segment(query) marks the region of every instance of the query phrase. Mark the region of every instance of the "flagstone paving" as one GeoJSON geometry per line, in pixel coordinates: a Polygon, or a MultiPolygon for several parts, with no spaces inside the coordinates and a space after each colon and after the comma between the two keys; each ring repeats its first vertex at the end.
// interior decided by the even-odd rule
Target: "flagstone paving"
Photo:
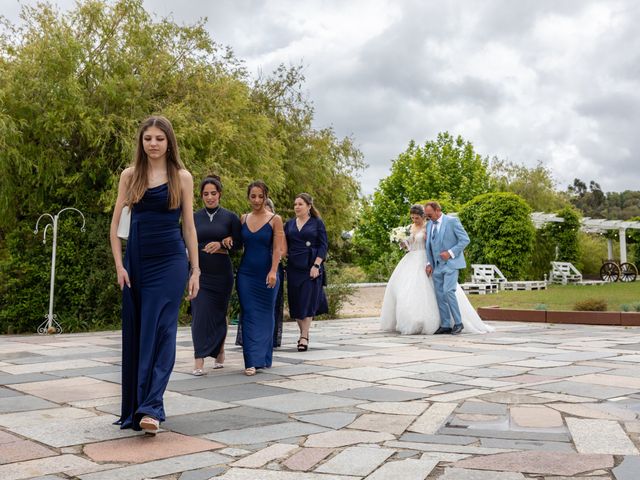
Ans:
{"type": "Polygon", "coordinates": [[[243,376],[241,350],[233,344],[235,328],[230,329],[225,368],[213,371],[209,361],[205,377],[191,377],[193,353],[189,328],[179,328],[177,362],[164,400],[168,418],[155,438],[112,425],[119,412],[120,332],[51,336],[0,336],[0,480],[19,480],[28,478],[97,480],[140,479],[197,480],[216,478],[228,480],[382,480],[386,479],[471,480],[628,480],[640,478],[640,353],[640,328],[597,326],[495,323],[496,332],[485,335],[402,336],[378,331],[377,318],[314,322],[310,351],[296,352],[297,326],[286,323],[282,348],[275,350],[273,367],[252,377],[243,376]]]}

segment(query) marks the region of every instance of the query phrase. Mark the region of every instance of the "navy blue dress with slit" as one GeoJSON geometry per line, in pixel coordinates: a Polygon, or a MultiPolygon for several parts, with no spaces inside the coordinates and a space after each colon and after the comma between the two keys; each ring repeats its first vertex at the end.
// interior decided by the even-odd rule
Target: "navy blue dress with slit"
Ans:
{"type": "Polygon", "coordinates": [[[168,209],[168,185],[164,184],[147,190],[140,202],[133,206],[130,233],[126,248],[124,266],[130,277],[131,289],[125,285],[123,292],[122,317],[122,396],[121,417],[117,423],[123,428],[141,429],[139,423],[143,416],[148,415],[160,421],[166,420],[162,398],[175,362],[178,314],[188,277],[188,262],[180,225],[181,209],[168,209]]]}
{"type": "Polygon", "coordinates": [[[242,224],[242,234],[244,251],[237,274],[236,284],[241,308],[242,328],[242,340],[245,368],[253,367],[258,368],[271,367],[272,363],[273,343],[275,320],[274,314],[276,299],[281,279],[278,276],[275,288],[268,288],[266,280],[272,264],[273,231],[270,220],[256,232],[251,232],[246,223],[242,224]]]}

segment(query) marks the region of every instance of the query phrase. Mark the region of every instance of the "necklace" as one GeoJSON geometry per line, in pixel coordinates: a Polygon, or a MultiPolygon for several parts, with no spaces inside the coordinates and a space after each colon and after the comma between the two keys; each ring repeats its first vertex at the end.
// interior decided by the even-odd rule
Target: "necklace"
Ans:
{"type": "Polygon", "coordinates": [[[205,207],[205,210],[209,218],[210,224],[215,216],[216,216],[220,209],[220,207],[217,207],[213,213],[209,213],[209,209],[205,207]]]}

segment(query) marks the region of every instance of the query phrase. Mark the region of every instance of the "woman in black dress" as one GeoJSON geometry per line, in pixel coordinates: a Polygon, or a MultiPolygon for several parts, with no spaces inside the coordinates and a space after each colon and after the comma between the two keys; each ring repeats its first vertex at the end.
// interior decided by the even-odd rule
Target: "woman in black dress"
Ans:
{"type": "Polygon", "coordinates": [[[201,272],[200,283],[200,295],[191,303],[192,321],[192,333],[195,361],[193,375],[200,376],[204,374],[204,358],[209,357],[215,358],[214,369],[222,368],[224,360],[224,344],[227,333],[227,312],[234,281],[233,266],[228,253],[241,247],[241,224],[236,214],[221,207],[219,203],[223,188],[218,176],[208,176],[200,183],[200,191],[205,207],[194,214],[195,225],[198,239],[198,248],[201,272]]]}
{"type": "Polygon", "coordinates": [[[296,217],[286,222],[284,229],[287,242],[288,258],[286,271],[287,275],[287,287],[290,316],[297,321],[300,331],[300,336],[297,347],[299,351],[307,351],[309,342],[309,330],[313,317],[328,311],[327,301],[323,290],[324,264],[327,254],[328,244],[325,226],[313,204],[313,198],[308,193],[300,193],[294,201],[294,210],[296,217]]]}

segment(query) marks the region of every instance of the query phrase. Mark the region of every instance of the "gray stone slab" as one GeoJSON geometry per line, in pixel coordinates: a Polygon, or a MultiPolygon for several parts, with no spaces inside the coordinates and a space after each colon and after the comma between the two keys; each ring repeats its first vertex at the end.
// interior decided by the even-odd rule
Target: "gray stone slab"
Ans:
{"type": "Polygon", "coordinates": [[[431,389],[446,393],[452,393],[458,391],[467,390],[470,388],[468,385],[464,385],[452,383],[448,384],[444,384],[434,385],[431,389]]]}
{"type": "Polygon", "coordinates": [[[341,398],[340,396],[302,392],[288,394],[233,402],[239,404],[284,413],[294,413],[355,405],[360,402],[351,398],[341,398]]]}
{"type": "Polygon", "coordinates": [[[519,431],[503,430],[494,430],[475,428],[457,428],[445,427],[440,429],[439,434],[446,435],[458,435],[478,437],[499,438],[507,439],[524,440],[548,441],[567,442],[571,441],[568,433],[562,432],[519,431]]]}
{"type": "Polygon", "coordinates": [[[592,360],[617,356],[619,354],[612,352],[600,352],[578,351],[570,351],[570,352],[547,355],[537,356],[536,358],[540,360],[564,361],[573,362],[592,360]]]}
{"type": "Polygon", "coordinates": [[[474,401],[466,401],[456,409],[456,413],[469,414],[501,415],[507,415],[507,405],[503,404],[474,401]]]}
{"type": "Polygon", "coordinates": [[[369,447],[348,447],[316,469],[315,472],[343,475],[365,476],[371,473],[389,458],[395,451],[390,449],[369,447]]]}
{"type": "Polygon", "coordinates": [[[529,368],[520,368],[514,367],[508,369],[490,368],[464,369],[464,375],[472,377],[487,378],[500,378],[513,376],[521,374],[526,372],[529,368]]]}
{"type": "Polygon", "coordinates": [[[227,469],[224,467],[214,467],[212,468],[206,468],[194,470],[186,471],[180,475],[179,480],[208,480],[219,475],[227,469]]]}
{"type": "Polygon", "coordinates": [[[265,382],[271,380],[280,380],[283,378],[278,375],[274,375],[270,373],[260,372],[259,374],[249,377],[241,373],[231,373],[218,375],[218,374],[205,375],[201,377],[193,377],[182,380],[174,380],[170,381],[167,390],[171,390],[175,392],[187,392],[191,390],[203,390],[207,388],[221,387],[229,385],[239,385],[249,383],[265,382]]]}
{"type": "Polygon", "coordinates": [[[423,393],[418,393],[379,387],[363,387],[365,388],[360,388],[337,392],[334,393],[335,396],[379,402],[386,401],[402,401],[420,399],[425,398],[427,395],[423,393]]]}
{"type": "Polygon", "coordinates": [[[328,430],[327,428],[307,423],[299,422],[285,422],[283,423],[259,427],[254,427],[238,430],[229,430],[208,434],[203,437],[220,442],[230,445],[248,445],[260,442],[269,442],[298,436],[324,432],[328,430]]]}
{"type": "Polygon", "coordinates": [[[199,435],[227,430],[233,430],[251,427],[281,423],[288,420],[288,416],[284,414],[248,407],[238,407],[231,409],[170,417],[163,424],[163,429],[165,429],[188,435],[199,435]]]}
{"type": "Polygon", "coordinates": [[[340,412],[327,412],[325,413],[303,415],[294,415],[291,417],[304,422],[311,423],[333,429],[340,429],[352,423],[358,415],[354,413],[340,412]]]}
{"type": "Polygon", "coordinates": [[[590,398],[601,399],[601,400],[629,395],[639,391],[638,389],[632,389],[597,385],[577,382],[565,381],[561,381],[551,383],[538,385],[534,386],[537,390],[557,393],[561,393],[590,398]]]}
{"type": "Polygon", "coordinates": [[[40,373],[18,374],[16,375],[4,373],[0,373],[0,385],[9,385],[23,383],[27,383],[50,380],[55,380],[59,378],[54,376],[40,373]]]}
{"type": "Polygon", "coordinates": [[[640,453],[624,431],[618,422],[610,420],[588,419],[581,419],[569,417],[566,422],[572,436],[575,445],[578,452],[584,454],[601,454],[624,455],[640,455],[640,453]]]}
{"type": "Polygon", "coordinates": [[[61,423],[42,423],[35,425],[23,425],[9,428],[9,430],[44,444],[59,448],[62,447],[76,445],[139,435],[139,433],[129,429],[124,430],[113,424],[118,418],[110,415],[99,416],[75,419],[68,419],[61,423]]]}
{"type": "Polygon", "coordinates": [[[437,480],[525,480],[525,477],[521,473],[477,470],[466,469],[462,468],[446,468],[443,475],[439,476],[437,480]]]}
{"type": "Polygon", "coordinates": [[[486,438],[482,438],[479,444],[483,447],[496,448],[502,448],[507,449],[512,448],[520,450],[529,450],[553,452],[563,452],[576,453],[574,448],[569,443],[527,440],[508,439],[486,438]]]}
{"type": "Polygon", "coordinates": [[[638,480],[638,472],[640,472],[640,456],[634,455],[632,456],[624,456],[622,462],[616,467],[611,471],[615,476],[616,480],[638,480]]]}
{"type": "Polygon", "coordinates": [[[426,434],[409,432],[403,434],[399,439],[400,441],[420,443],[432,443],[450,445],[469,445],[478,442],[478,438],[471,436],[454,435],[426,434]]]}
{"type": "Polygon", "coordinates": [[[218,401],[227,402],[279,395],[291,393],[295,393],[295,391],[288,389],[258,384],[254,383],[247,384],[233,385],[222,387],[217,387],[201,390],[195,390],[189,391],[190,395],[218,401]]]}
{"type": "Polygon", "coordinates": [[[59,405],[45,400],[41,398],[29,395],[19,395],[17,396],[11,396],[0,398],[0,414],[7,413],[19,412],[59,407],[59,405]]]}
{"type": "Polygon", "coordinates": [[[57,377],[66,378],[80,376],[87,376],[99,379],[107,379],[103,378],[100,378],[96,375],[111,373],[117,375],[118,383],[120,382],[121,372],[121,367],[117,365],[105,365],[103,366],[92,367],[64,370],[51,371],[49,375],[53,375],[57,377]]]}
{"type": "Polygon", "coordinates": [[[3,387],[0,387],[0,398],[12,397],[17,396],[24,395],[20,392],[3,387]]]}
{"type": "Polygon", "coordinates": [[[194,454],[181,456],[139,464],[93,473],[86,474],[77,476],[82,480],[139,480],[169,475],[184,471],[224,464],[233,459],[213,452],[203,452],[194,454]]]}
{"type": "Polygon", "coordinates": [[[570,365],[566,366],[534,369],[527,373],[536,375],[552,377],[569,377],[597,373],[608,370],[609,369],[591,366],[575,365],[570,365]]]}
{"type": "Polygon", "coordinates": [[[301,364],[290,365],[284,366],[278,366],[273,369],[275,374],[283,376],[289,376],[311,374],[319,372],[326,372],[330,371],[335,370],[335,367],[330,367],[308,364],[301,363],[301,364]]]}
{"type": "Polygon", "coordinates": [[[439,372],[429,372],[420,374],[412,377],[412,378],[416,379],[429,381],[443,383],[454,383],[457,381],[468,381],[473,380],[473,377],[466,376],[451,372],[439,372]]]}
{"type": "Polygon", "coordinates": [[[387,462],[365,479],[367,480],[424,480],[431,472],[438,463],[438,460],[412,459],[408,460],[387,462]]]}

